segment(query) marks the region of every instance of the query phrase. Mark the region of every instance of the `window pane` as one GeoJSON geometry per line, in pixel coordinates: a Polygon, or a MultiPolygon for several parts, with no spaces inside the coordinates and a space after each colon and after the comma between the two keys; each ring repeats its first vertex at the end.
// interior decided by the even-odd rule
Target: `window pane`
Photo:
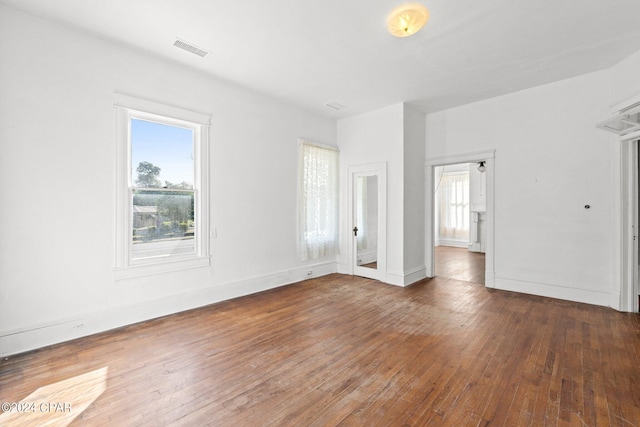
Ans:
{"type": "Polygon", "coordinates": [[[179,188],[192,189],[194,181],[193,152],[193,130],[184,128],[137,119],[131,119],[131,154],[132,184],[137,187],[158,188],[179,188]]]}
{"type": "Polygon", "coordinates": [[[445,174],[441,177],[440,186],[438,190],[440,207],[440,223],[439,230],[441,238],[453,240],[467,241],[469,237],[470,214],[469,211],[469,172],[461,172],[463,173],[445,174]]]}
{"type": "Polygon", "coordinates": [[[132,259],[137,259],[171,255],[195,254],[194,226],[194,191],[146,190],[133,190],[133,204],[132,259]]]}

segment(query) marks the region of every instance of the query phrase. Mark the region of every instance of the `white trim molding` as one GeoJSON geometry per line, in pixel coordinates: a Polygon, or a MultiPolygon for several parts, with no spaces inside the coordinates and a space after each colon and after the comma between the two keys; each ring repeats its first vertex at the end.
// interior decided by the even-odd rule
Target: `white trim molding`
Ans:
{"type": "Polygon", "coordinates": [[[547,297],[577,302],[602,306],[609,306],[610,298],[609,293],[600,291],[540,283],[531,282],[501,277],[495,277],[495,283],[494,288],[497,289],[547,297]]]}
{"type": "MultiPolygon", "coordinates": [[[[619,207],[619,267],[612,281],[614,286],[610,289],[609,306],[617,310],[627,312],[637,312],[639,308],[638,293],[638,230],[638,187],[638,140],[640,140],[640,129],[611,139],[620,142],[616,148],[619,152],[617,158],[620,173],[616,197],[616,202],[619,207]]],[[[609,107],[610,114],[618,115],[625,111],[640,108],[640,93],[609,107]]]]}
{"type": "Polygon", "coordinates": [[[387,279],[386,283],[397,286],[406,287],[428,277],[426,273],[426,266],[423,265],[406,271],[403,273],[387,272],[387,279]]]}

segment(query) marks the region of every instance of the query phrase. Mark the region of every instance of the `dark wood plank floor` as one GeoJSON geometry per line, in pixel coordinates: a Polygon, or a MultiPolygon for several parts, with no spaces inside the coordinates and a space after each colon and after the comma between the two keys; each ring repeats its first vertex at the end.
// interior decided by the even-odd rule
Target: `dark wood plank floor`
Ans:
{"type": "Polygon", "coordinates": [[[494,290],[472,283],[442,278],[425,280],[405,289],[362,278],[335,274],[112,331],[1,360],[0,369],[0,402],[70,403],[70,413],[6,413],[0,416],[0,425],[44,425],[41,417],[62,418],[61,425],[112,426],[351,426],[427,426],[640,426],[640,317],[606,308],[494,290]]]}
{"type": "Polygon", "coordinates": [[[435,272],[436,276],[441,277],[452,278],[458,280],[481,284],[485,284],[485,253],[471,252],[465,248],[450,247],[444,246],[435,246],[435,272]]]}

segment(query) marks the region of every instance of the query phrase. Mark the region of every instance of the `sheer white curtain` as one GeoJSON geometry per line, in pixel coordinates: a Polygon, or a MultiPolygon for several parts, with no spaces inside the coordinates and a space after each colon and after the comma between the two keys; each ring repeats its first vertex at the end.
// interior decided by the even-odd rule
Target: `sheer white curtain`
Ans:
{"type": "Polygon", "coordinates": [[[338,232],[339,228],[338,217],[338,149],[327,148],[305,141],[301,141],[299,147],[298,208],[298,252],[301,260],[313,259],[337,254],[339,247],[338,232]]]}
{"type": "Polygon", "coordinates": [[[439,231],[441,239],[450,240],[469,240],[469,234],[470,216],[469,209],[469,172],[461,172],[459,173],[447,173],[442,176],[439,189],[440,199],[440,222],[439,231]]]}

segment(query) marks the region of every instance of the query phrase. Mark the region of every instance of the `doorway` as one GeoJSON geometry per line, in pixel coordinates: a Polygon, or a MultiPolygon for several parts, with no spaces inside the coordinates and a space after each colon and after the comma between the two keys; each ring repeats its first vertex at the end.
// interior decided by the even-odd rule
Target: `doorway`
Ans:
{"type": "Polygon", "coordinates": [[[387,207],[386,203],[387,191],[386,163],[348,167],[349,183],[348,188],[350,228],[349,250],[351,255],[352,274],[382,281],[386,279],[386,217],[387,207]]]}
{"type": "Polygon", "coordinates": [[[633,271],[632,302],[631,311],[636,313],[640,312],[640,253],[638,228],[640,225],[640,166],[640,151],[639,146],[640,140],[634,140],[631,143],[634,154],[634,169],[632,173],[633,181],[635,185],[633,192],[634,197],[631,204],[634,210],[633,243],[633,271]]]}
{"type": "Polygon", "coordinates": [[[640,312],[640,273],[639,237],[640,213],[639,205],[640,193],[640,151],[639,147],[640,141],[637,136],[633,138],[621,138],[621,192],[622,228],[621,239],[622,255],[620,292],[613,295],[612,306],[622,311],[631,312],[640,312]]]}
{"type": "MultiPolygon", "coordinates": [[[[433,277],[444,272],[449,275],[458,274],[451,272],[456,268],[455,263],[460,268],[461,280],[474,281],[481,283],[488,287],[494,287],[495,272],[494,267],[494,184],[495,150],[489,151],[439,157],[428,159],[426,163],[426,187],[427,191],[425,216],[428,233],[426,237],[425,260],[428,276],[433,277]],[[442,213],[437,195],[437,187],[440,183],[440,175],[449,170],[475,169],[482,165],[483,179],[483,202],[468,199],[468,231],[457,234],[459,240],[458,245],[452,244],[457,239],[451,239],[451,234],[441,239],[440,217],[442,213]],[[452,257],[451,263],[442,262],[443,257],[452,257]],[[460,248],[448,249],[448,246],[463,246],[460,248]],[[479,273],[478,263],[482,263],[479,273]],[[476,275],[484,275],[480,280],[476,275]],[[442,240],[449,244],[442,245],[442,240]],[[468,267],[464,273],[465,263],[468,267]]],[[[462,203],[454,201],[460,210],[462,203]]],[[[455,230],[452,237],[456,237],[455,230]]]]}
{"type": "Polygon", "coordinates": [[[435,242],[434,255],[435,259],[434,274],[439,277],[443,277],[480,284],[484,284],[485,280],[484,275],[486,231],[486,179],[484,162],[480,163],[462,163],[436,167],[434,186],[434,220],[435,242]]]}
{"type": "Polygon", "coordinates": [[[626,238],[623,235],[623,241],[626,240],[628,249],[626,258],[628,259],[629,264],[630,279],[628,285],[628,289],[621,289],[621,309],[630,312],[640,312],[640,255],[639,246],[640,236],[639,232],[640,222],[640,147],[639,149],[640,140],[634,139],[626,141],[622,141],[624,153],[629,160],[627,164],[627,179],[628,187],[623,189],[623,193],[627,194],[626,206],[631,215],[628,219],[626,238]]]}
{"type": "Polygon", "coordinates": [[[619,265],[620,279],[619,287],[611,290],[611,296],[610,306],[618,310],[626,312],[640,312],[639,242],[640,212],[639,206],[640,192],[640,101],[640,94],[611,107],[610,112],[614,116],[596,125],[601,129],[612,132],[617,135],[620,146],[620,186],[619,199],[621,227],[620,239],[621,257],[619,265]]]}
{"type": "Polygon", "coordinates": [[[611,291],[611,297],[610,306],[618,310],[626,312],[640,312],[639,242],[640,212],[639,206],[640,192],[640,94],[611,107],[610,111],[613,117],[596,125],[602,129],[613,132],[618,138],[620,150],[620,193],[619,203],[620,209],[620,239],[621,257],[619,265],[620,279],[619,287],[614,287],[611,291]]]}

